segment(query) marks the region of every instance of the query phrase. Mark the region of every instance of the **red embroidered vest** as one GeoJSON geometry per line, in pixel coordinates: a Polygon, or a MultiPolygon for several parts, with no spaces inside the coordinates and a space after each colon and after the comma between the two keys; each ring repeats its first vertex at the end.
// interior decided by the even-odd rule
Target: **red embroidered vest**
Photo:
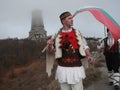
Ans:
{"type": "Polygon", "coordinates": [[[57,59],[59,65],[61,66],[70,67],[81,66],[82,65],[81,60],[81,56],[79,52],[79,47],[81,46],[78,45],[78,41],[76,37],[76,34],[74,30],[73,30],[69,32],[62,32],[61,34],[61,38],[60,36],[61,40],[59,43],[60,43],[60,47],[58,47],[62,49],[62,58],[57,59]]]}

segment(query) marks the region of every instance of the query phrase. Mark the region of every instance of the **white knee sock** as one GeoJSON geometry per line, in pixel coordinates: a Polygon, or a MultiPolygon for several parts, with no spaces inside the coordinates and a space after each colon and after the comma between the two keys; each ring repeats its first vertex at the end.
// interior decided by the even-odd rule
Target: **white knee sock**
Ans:
{"type": "Polygon", "coordinates": [[[113,84],[114,86],[117,85],[119,86],[120,81],[119,83],[120,79],[120,73],[114,73],[113,76],[114,77],[113,84]]]}
{"type": "Polygon", "coordinates": [[[111,71],[112,72],[108,72],[108,78],[109,82],[113,82],[113,78],[114,80],[113,76],[113,72],[111,71]]]}

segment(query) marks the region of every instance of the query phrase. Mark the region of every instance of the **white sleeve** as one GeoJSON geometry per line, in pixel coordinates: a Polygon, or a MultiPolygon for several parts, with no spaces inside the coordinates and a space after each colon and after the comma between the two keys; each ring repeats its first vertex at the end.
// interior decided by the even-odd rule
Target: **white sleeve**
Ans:
{"type": "Polygon", "coordinates": [[[119,51],[118,49],[120,55],[120,39],[118,39],[118,47],[119,51]]]}
{"type": "Polygon", "coordinates": [[[109,47],[113,47],[112,46],[114,43],[114,39],[111,33],[112,32],[108,32],[108,36],[107,43],[109,46],[109,47]]]}
{"type": "Polygon", "coordinates": [[[83,43],[83,47],[84,49],[88,49],[89,47],[84,37],[82,39],[83,43]]]}

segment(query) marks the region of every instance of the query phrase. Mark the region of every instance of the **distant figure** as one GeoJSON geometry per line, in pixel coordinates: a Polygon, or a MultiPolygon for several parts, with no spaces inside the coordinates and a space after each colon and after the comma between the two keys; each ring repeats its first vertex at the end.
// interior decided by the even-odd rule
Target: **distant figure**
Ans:
{"type": "Polygon", "coordinates": [[[109,30],[108,28],[107,31],[107,36],[104,40],[104,54],[106,61],[107,68],[108,70],[108,74],[109,84],[115,86],[113,87],[117,90],[119,89],[119,83],[120,79],[119,81],[120,77],[119,68],[120,63],[119,65],[120,62],[119,57],[118,41],[117,43],[114,43],[114,40],[110,31],[109,30]]]}
{"type": "Polygon", "coordinates": [[[56,78],[60,84],[61,90],[83,90],[83,85],[82,80],[86,77],[85,73],[84,68],[82,65],[81,59],[86,56],[90,63],[93,63],[93,57],[91,55],[89,50],[90,50],[85,39],[81,34],[80,31],[77,30],[72,27],[73,25],[73,17],[69,11],[65,12],[60,15],[60,19],[63,26],[53,38],[49,39],[47,42],[50,51],[51,51],[53,44],[55,48],[55,58],[57,62],[58,65],[56,73],[56,78]]]}

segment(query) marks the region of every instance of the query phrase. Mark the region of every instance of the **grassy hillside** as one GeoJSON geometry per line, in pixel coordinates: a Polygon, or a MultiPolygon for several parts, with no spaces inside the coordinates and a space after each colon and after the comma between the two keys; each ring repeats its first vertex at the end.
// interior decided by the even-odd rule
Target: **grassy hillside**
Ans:
{"type": "Polygon", "coordinates": [[[33,41],[26,39],[20,40],[16,39],[18,40],[14,39],[7,39],[5,40],[0,40],[0,74],[1,76],[3,72],[9,69],[17,67],[31,63],[32,61],[37,59],[40,58],[41,53],[41,49],[44,47],[45,43],[44,42],[42,43],[33,41]]]}
{"type": "MultiPolygon", "coordinates": [[[[36,41],[32,41],[27,39],[20,40],[14,39],[8,39],[4,40],[0,40],[0,90],[60,90],[59,86],[56,80],[54,80],[55,71],[56,69],[56,65],[55,65],[53,70],[52,71],[52,76],[50,77],[47,76],[46,69],[45,53],[41,53],[41,50],[45,47],[46,43],[47,42],[43,42],[41,43],[36,41]]],[[[88,78],[85,79],[84,83],[87,87],[91,82],[92,80],[95,81],[100,77],[100,71],[93,67],[88,68],[90,69],[86,69],[88,78]]],[[[96,51],[96,42],[92,40],[88,40],[88,45],[90,46],[91,50],[92,51],[96,51]]],[[[97,64],[93,65],[99,67],[99,65],[97,64]]]]}

